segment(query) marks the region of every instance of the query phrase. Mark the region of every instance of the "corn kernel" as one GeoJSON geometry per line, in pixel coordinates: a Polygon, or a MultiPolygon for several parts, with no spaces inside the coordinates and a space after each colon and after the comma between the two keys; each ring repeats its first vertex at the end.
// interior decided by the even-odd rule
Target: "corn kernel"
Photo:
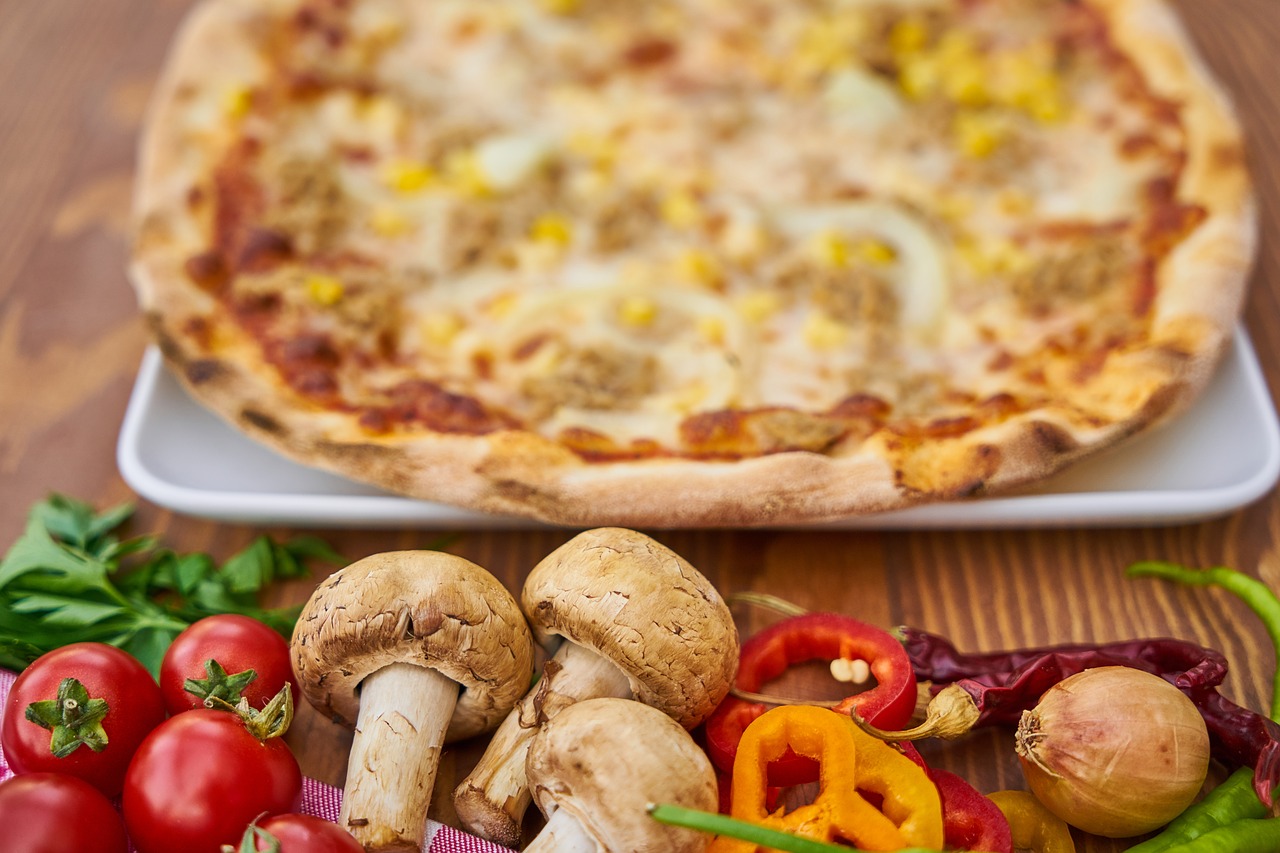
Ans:
{"type": "Polygon", "coordinates": [[[451,188],[463,195],[474,197],[484,197],[489,195],[491,191],[482,168],[473,151],[453,151],[446,157],[445,166],[446,177],[451,188]]]}
{"type": "Polygon", "coordinates": [[[674,227],[682,229],[690,229],[699,225],[702,219],[702,212],[698,201],[688,192],[680,191],[667,196],[662,200],[660,213],[662,217],[666,222],[674,227]]]}
{"type": "Polygon", "coordinates": [[[1064,100],[1058,93],[1038,98],[1028,106],[1028,111],[1034,119],[1045,124],[1053,124],[1061,122],[1067,117],[1069,110],[1064,100]]]}
{"type": "Polygon", "coordinates": [[[1003,141],[1003,129],[993,117],[985,113],[963,112],[955,118],[954,131],[957,144],[963,153],[971,158],[980,159],[988,157],[994,153],[1003,141]]]}
{"type": "Polygon", "coordinates": [[[697,320],[697,332],[700,338],[711,345],[721,345],[725,342],[726,327],[722,318],[715,316],[703,316],[697,320]]]}
{"type": "Polygon", "coordinates": [[[918,101],[938,90],[942,79],[942,74],[939,64],[933,57],[922,55],[911,59],[902,65],[899,72],[899,86],[908,97],[918,101]]]}
{"type": "Polygon", "coordinates": [[[490,315],[497,318],[501,318],[510,315],[517,305],[519,301],[519,295],[515,293],[505,293],[497,296],[492,299],[484,306],[484,310],[490,315]]]}
{"type": "Polygon", "coordinates": [[[969,239],[959,245],[957,251],[960,258],[978,275],[997,275],[1018,273],[1027,270],[1034,262],[1029,254],[1010,240],[1005,239],[992,242],[984,246],[978,244],[969,239]]]}
{"type": "Polygon", "coordinates": [[[972,201],[968,197],[947,193],[940,193],[936,199],[937,211],[940,216],[949,221],[955,222],[963,220],[972,214],[974,209],[972,201]]]}
{"type": "Polygon", "coordinates": [[[811,346],[817,349],[830,349],[843,345],[847,339],[849,329],[822,312],[816,310],[807,317],[802,333],[804,339],[811,346]]]}
{"type": "Polygon", "coordinates": [[[835,232],[825,231],[815,236],[811,243],[811,251],[816,261],[825,267],[833,269],[842,269],[849,265],[852,253],[852,248],[849,242],[843,237],[835,232]]]}
{"type": "Polygon", "coordinates": [[[718,282],[721,276],[720,267],[714,256],[705,251],[694,249],[688,249],[678,255],[675,262],[675,273],[681,280],[704,285],[712,285],[718,282]]]}
{"type": "Polygon", "coordinates": [[[223,96],[222,105],[224,113],[231,118],[242,118],[247,115],[252,106],[253,96],[251,89],[241,86],[229,89],[223,96]]]}
{"type": "Polygon", "coordinates": [[[344,295],[344,287],[341,281],[334,277],[321,274],[312,274],[307,277],[306,286],[309,297],[315,302],[323,306],[332,306],[341,300],[344,295]]]}
{"type": "Polygon", "coordinates": [[[529,235],[531,239],[537,242],[562,246],[567,246],[572,240],[572,224],[569,219],[558,213],[543,213],[535,220],[530,229],[529,235]]]}
{"type": "Polygon", "coordinates": [[[989,102],[989,96],[986,85],[987,71],[976,57],[955,62],[950,68],[945,69],[944,90],[950,99],[963,106],[980,106],[989,102]]]}
{"type": "Polygon", "coordinates": [[[856,43],[862,34],[861,20],[850,16],[816,21],[802,34],[795,55],[796,67],[803,72],[818,73],[849,66],[854,60],[856,43]]]}
{"type": "Polygon", "coordinates": [[[892,51],[897,54],[915,53],[925,48],[928,42],[929,35],[927,26],[923,20],[916,16],[908,16],[895,23],[889,32],[888,39],[889,45],[892,51]]]}
{"type": "Polygon", "coordinates": [[[687,414],[692,412],[705,401],[708,395],[707,385],[700,381],[691,384],[682,389],[679,393],[670,403],[671,408],[678,412],[687,414]]]}
{"type": "Polygon", "coordinates": [[[404,161],[398,161],[387,165],[382,171],[381,178],[386,185],[402,193],[413,193],[430,186],[435,180],[436,176],[434,171],[429,165],[404,161]]]}
{"type": "Polygon", "coordinates": [[[993,272],[1001,274],[1009,274],[1021,272],[1029,269],[1032,264],[1032,260],[1029,254],[1010,240],[1001,240],[990,246],[988,258],[993,272]]]}
{"type": "Polygon", "coordinates": [[[369,225],[374,232],[383,237],[392,238],[404,235],[410,230],[410,223],[403,214],[391,207],[380,206],[374,208],[370,216],[369,225]]]}
{"type": "Polygon", "coordinates": [[[540,5],[543,10],[549,14],[565,16],[575,14],[581,7],[581,0],[540,0],[540,5]]]}
{"type": "Polygon", "coordinates": [[[604,136],[582,132],[575,132],[566,141],[566,148],[572,153],[589,161],[598,169],[610,169],[616,161],[618,152],[618,146],[614,141],[604,136]]]}
{"type": "Polygon", "coordinates": [[[1004,213],[1015,216],[1019,216],[1031,213],[1033,206],[1033,200],[1027,193],[1018,190],[1006,189],[999,193],[997,200],[998,207],[1004,213]]]}
{"type": "Polygon", "coordinates": [[[882,266],[892,264],[897,258],[897,253],[893,247],[886,243],[876,240],[866,239],[858,242],[854,247],[857,258],[871,265],[882,266]]]}
{"type": "Polygon", "coordinates": [[[657,306],[652,299],[641,296],[629,296],[621,301],[618,311],[619,318],[624,324],[635,327],[641,327],[651,325],[657,316],[657,306]]]}
{"type": "Polygon", "coordinates": [[[462,329],[464,325],[462,319],[453,314],[439,313],[432,313],[423,317],[421,324],[422,333],[428,342],[437,346],[447,346],[462,329]]]}
{"type": "Polygon", "coordinates": [[[777,312],[781,306],[781,300],[778,294],[770,291],[756,291],[744,295],[737,300],[736,307],[740,315],[751,322],[762,322],[777,312]]]}

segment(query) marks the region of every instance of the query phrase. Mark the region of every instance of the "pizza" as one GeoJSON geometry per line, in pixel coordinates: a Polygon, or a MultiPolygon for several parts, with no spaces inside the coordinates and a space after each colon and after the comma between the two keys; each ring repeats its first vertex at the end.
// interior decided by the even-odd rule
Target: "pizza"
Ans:
{"type": "Polygon", "coordinates": [[[812,522],[1017,490],[1173,416],[1204,387],[1238,320],[1255,243],[1255,212],[1242,135],[1226,97],[1206,71],[1172,11],[1159,0],[788,0],[207,0],[193,10],[174,43],[141,139],[132,275],[146,319],[168,364],[196,398],[244,431],[294,459],[413,497],[570,525],[741,526],[812,522]]]}

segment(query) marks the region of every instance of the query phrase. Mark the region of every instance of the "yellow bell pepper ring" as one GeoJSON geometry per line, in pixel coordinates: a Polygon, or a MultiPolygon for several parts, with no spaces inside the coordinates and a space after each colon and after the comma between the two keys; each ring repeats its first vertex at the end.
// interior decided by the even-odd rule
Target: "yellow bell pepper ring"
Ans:
{"type": "MultiPolygon", "coordinates": [[[[922,769],[889,746],[859,732],[850,719],[823,708],[796,705],[773,708],[752,722],[744,731],[734,763],[730,812],[736,818],[819,841],[845,841],[866,850],[891,851],[911,846],[942,849],[943,835],[940,798],[922,769]],[[770,813],[767,804],[769,764],[789,751],[818,761],[820,790],[814,801],[787,812],[783,808],[770,813]],[[860,790],[882,795],[884,806],[878,809],[860,794],[860,790]]],[[[721,836],[709,847],[709,853],[756,853],[760,845],[721,836]]]]}

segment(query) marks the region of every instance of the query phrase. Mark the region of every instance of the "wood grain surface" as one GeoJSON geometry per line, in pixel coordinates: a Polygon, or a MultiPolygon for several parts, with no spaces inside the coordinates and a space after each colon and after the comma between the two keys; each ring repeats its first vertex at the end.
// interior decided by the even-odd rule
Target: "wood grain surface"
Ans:
{"type": "MultiPolygon", "coordinates": [[[[189,4],[180,0],[30,0],[4,4],[0,22],[0,307],[0,547],[7,548],[22,528],[29,505],[54,490],[104,505],[136,498],[117,472],[114,446],[146,338],[125,273],[130,186],[139,122],[171,37],[189,4]]],[[[1266,636],[1250,612],[1225,593],[1123,579],[1123,567],[1139,559],[1164,559],[1196,566],[1231,565],[1280,587],[1280,501],[1273,495],[1223,518],[1190,525],[1146,528],[912,532],[657,532],[653,535],[699,566],[722,591],[769,591],[811,608],[839,610],[882,625],[907,624],[947,634],[969,649],[995,649],[1033,644],[1171,635],[1222,649],[1232,665],[1224,693],[1248,707],[1265,711],[1276,663],[1266,636]]],[[[1249,136],[1262,214],[1261,249],[1245,316],[1273,396],[1280,390],[1280,85],[1274,66],[1280,38],[1280,4],[1273,0],[1181,0],[1176,4],[1212,67],[1235,99],[1249,136]]],[[[562,531],[460,532],[447,548],[486,567],[515,592],[530,568],[571,534],[562,531]]],[[[1024,787],[1008,732],[987,732],[927,751],[934,763],[963,774],[983,791],[1024,787]]],[[[158,533],[170,547],[227,557],[265,529],[180,516],[142,500],[132,530],[158,533]]],[[[290,739],[309,775],[340,784],[350,736],[304,708],[290,739]]],[[[320,531],[351,560],[380,551],[427,546],[437,533],[388,529],[369,531],[320,531]]],[[[446,796],[482,746],[471,742],[445,752],[433,815],[447,822],[454,818],[446,796]]],[[[314,581],[290,583],[272,591],[274,603],[305,599],[314,581]]],[[[1126,844],[1077,835],[1080,851],[1122,850],[1126,844]]],[[[770,617],[750,609],[740,611],[742,631],[756,630],[770,617]]]]}

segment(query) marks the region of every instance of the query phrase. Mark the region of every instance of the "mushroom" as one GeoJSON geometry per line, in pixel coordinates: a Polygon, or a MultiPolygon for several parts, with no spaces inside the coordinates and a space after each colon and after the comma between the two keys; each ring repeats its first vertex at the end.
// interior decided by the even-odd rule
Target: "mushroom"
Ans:
{"type": "Polygon", "coordinates": [[[709,760],[685,729],[661,712],[635,701],[604,697],[576,703],[544,725],[530,743],[525,767],[533,799],[549,821],[524,853],[608,853],[612,851],[670,853],[704,850],[709,838],[700,832],[660,824],[647,815],[647,805],[661,802],[712,812],[718,809],[717,777],[709,760]]]}
{"type": "Polygon", "coordinates": [[[372,555],[333,574],[316,589],[299,618],[291,644],[294,671],[306,699],[323,714],[355,729],[339,821],[369,851],[419,851],[442,744],[493,730],[528,688],[533,668],[533,637],[513,596],[488,572],[463,558],[436,551],[403,551],[372,555]]]}
{"type": "Polygon", "coordinates": [[[707,579],[679,555],[645,535],[627,529],[603,528],[581,533],[544,558],[530,573],[522,591],[522,605],[539,639],[565,640],[544,667],[541,679],[500,726],[477,765],[454,791],[454,805],[460,820],[470,831],[506,846],[516,847],[521,837],[521,821],[532,799],[525,778],[525,760],[530,740],[542,724],[576,702],[599,697],[633,698],[662,711],[688,730],[702,722],[726,695],[736,674],[739,655],[738,633],[727,605],[707,579]]]}

